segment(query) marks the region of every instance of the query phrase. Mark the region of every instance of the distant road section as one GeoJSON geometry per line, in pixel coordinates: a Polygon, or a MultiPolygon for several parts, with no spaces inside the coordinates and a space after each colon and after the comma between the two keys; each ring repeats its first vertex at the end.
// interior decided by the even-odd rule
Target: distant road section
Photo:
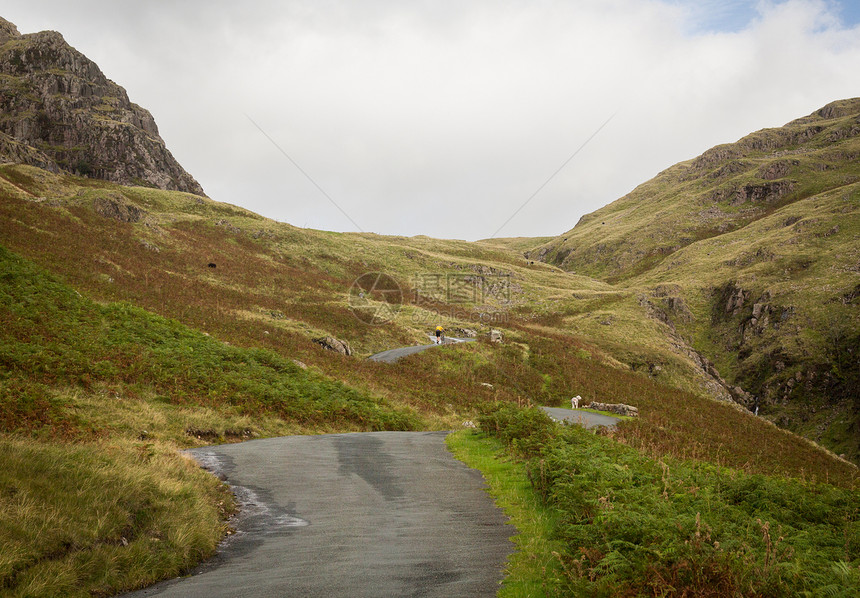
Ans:
{"type": "Polygon", "coordinates": [[[194,450],[193,456],[229,482],[244,504],[234,534],[213,560],[189,577],[172,580],[125,596],[137,598],[156,596],[164,598],[280,597],[495,597],[507,556],[514,550],[509,538],[515,531],[485,491],[482,475],[453,458],[444,445],[445,432],[380,432],[266,439],[194,450]]]}
{"type": "MultiPolygon", "coordinates": [[[[421,345],[411,346],[393,349],[381,352],[371,356],[367,359],[388,363],[392,363],[403,357],[426,350],[431,348],[441,346],[434,344],[421,345]]],[[[464,342],[471,342],[475,339],[447,338],[445,344],[446,345],[464,342]]]]}
{"type": "Polygon", "coordinates": [[[561,408],[541,407],[549,416],[557,421],[566,421],[572,423],[583,425],[585,428],[589,429],[601,426],[614,427],[620,419],[611,416],[607,416],[586,411],[561,408]]]}

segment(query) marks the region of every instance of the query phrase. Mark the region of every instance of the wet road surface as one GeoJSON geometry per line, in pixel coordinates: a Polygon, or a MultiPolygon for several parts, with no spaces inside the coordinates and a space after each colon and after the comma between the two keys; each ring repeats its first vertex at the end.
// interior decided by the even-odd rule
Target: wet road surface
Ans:
{"type": "Polygon", "coordinates": [[[610,416],[593,413],[586,411],[561,408],[541,407],[550,417],[558,421],[566,421],[571,423],[583,425],[585,428],[589,429],[601,426],[614,427],[620,419],[610,416]]]}
{"type": "MultiPolygon", "coordinates": [[[[393,363],[400,358],[432,348],[441,345],[431,344],[425,345],[418,345],[392,349],[375,354],[367,358],[370,360],[389,363],[393,363]]],[[[454,344],[464,342],[472,342],[476,339],[446,338],[444,345],[454,344]]]]}
{"type": "Polygon", "coordinates": [[[444,445],[445,432],[382,432],[374,433],[284,437],[192,450],[196,459],[228,481],[245,504],[235,525],[238,531],[221,548],[218,555],[191,576],[166,582],[124,596],[138,598],[146,596],[200,598],[241,597],[462,597],[496,596],[507,556],[514,548],[508,537],[515,531],[486,493],[481,475],[453,458],[444,445]]]}

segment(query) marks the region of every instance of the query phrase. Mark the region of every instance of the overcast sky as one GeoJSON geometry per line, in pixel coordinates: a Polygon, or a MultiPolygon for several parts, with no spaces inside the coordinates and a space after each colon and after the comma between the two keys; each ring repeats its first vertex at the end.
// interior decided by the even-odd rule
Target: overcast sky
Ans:
{"type": "Polygon", "coordinates": [[[311,228],[476,240],[492,236],[549,236],[571,229],[580,217],[620,197],[669,166],[758,129],[782,125],[833,100],[860,96],[860,3],[856,0],[749,1],[745,0],[419,0],[251,0],[135,1],[3,0],[1,16],[15,23],[23,34],[53,28],[127,90],[131,99],[152,112],[169,149],[214,200],[237,204],[280,221],[311,228]]]}

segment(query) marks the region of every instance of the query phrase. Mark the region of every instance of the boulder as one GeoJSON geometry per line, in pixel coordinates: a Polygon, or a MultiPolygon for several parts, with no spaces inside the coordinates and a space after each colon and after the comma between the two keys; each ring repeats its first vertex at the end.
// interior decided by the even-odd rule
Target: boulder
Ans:
{"type": "Polygon", "coordinates": [[[503,336],[501,331],[495,329],[490,331],[489,336],[491,342],[497,343],[501,343],[503,340],[503,336]]]}
{"type": "Polygon", "coordinates": [[[477,333],[474,329],[464,328],[452,328],[450,330],[451,336],[454,336],[466,338],[473,338],[477,337],[477,333]]]}
{"type": "MultiPolygon", "coordinates": [[[[145,211],[128,202],[119,194],[110,194],[109,196],[103,197],[97,197],[93,202],[94,210],[100,215],[106,218],[128,223],[134,223],[138,222],[146,215],[145,211]]],[[[210,267],[215,267],[211,264],[210,267]]]]}
{"type": "Polygon", "coordinates": [[[331,336],[317,338],[312,341],[322,346],[324,349],[336,352],[346,356],[352,355],[352,351],[347,341],[346,342],[331,336]]]}

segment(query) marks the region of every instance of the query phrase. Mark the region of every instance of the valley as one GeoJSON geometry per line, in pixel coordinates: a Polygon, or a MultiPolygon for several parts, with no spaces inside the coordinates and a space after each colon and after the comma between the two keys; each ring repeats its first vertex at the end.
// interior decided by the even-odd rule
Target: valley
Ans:
{"type": "Polygon", "coordinates": [[[506,470],[491,492],[519,523],[518,550],[506,569],[506,595],[645,594],[704,595],[713,586],[730,595],[850,595],[860,584],[860,359],[860,99],[838,100],[781,128],[763,130],[676,165],[556,237],[466,241],[323,231],[296,227],[208,197],[167,151],[151,116],[56,32],[23,35],[0,19],[0,459],[0,596],[109,596],[187,573],[215,552],[238,505],[227,487],[195,466],[182,449],[284,436],[392,431],[456,431],[447,441],[463,459],[492,476],[506,470]],[[588,402],[632,404],[640,415],[596,433],[553,424],[538,407],[567,407],[576,394],[588,402]],[[473,340],[404,356],[391,364],[366,358],[390,349],[425,345],[439,324],[449,336],[473,340]]]}

